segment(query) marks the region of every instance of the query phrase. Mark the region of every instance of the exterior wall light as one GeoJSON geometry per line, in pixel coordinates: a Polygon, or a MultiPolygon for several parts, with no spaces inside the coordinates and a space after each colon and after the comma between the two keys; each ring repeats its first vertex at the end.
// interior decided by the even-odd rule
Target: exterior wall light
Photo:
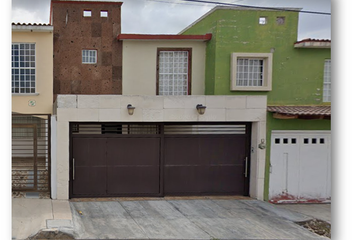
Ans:
{"type": "Polygon", "coordinates": [[[128,113],[129,115],[133,115],[135,107],[134,107],[130,104],[127,105],[128,113]]]}
{"type": "Polygon", "coordinates": [[[201,104],[197,104],[196,107],[197,110],[200,115],[203,115],[205,112],[206,106],[204,106],[201,104]]]}
{"type": "Polygon", "coordinates": [[[261,139],[261,142],[258,146],[259,149],[265,149],[266,148],[265,141],[264,139],[261,139]]]}

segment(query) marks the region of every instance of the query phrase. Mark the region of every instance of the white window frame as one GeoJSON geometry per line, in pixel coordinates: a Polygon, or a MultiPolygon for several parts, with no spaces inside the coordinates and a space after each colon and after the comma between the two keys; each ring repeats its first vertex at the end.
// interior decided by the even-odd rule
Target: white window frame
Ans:
{"type": "Polygon", "coordinates": [[[230,86],[230,90],[233,91],[271,91],[272,89],[272,72],[273,54],[271,53],[232,53],[231,56],[230,86]],[[237,85],[237,61],[239,58],[254,59],[262,59],[263,61],[263,73],[262,86],[241,86],[237,85]]]}
{"type": "Polygon", "coordinates": [[[323,85],[323,102],[331,102],[331,59],[326,59],[324,63],[324,68],[323,85]]]}
{"type": "Polygon", "coordinates": [[[191,93],[190,85],[191,81],[191,59],[192,49],[188,48],[158,48],[158,64],[159,62],[158,72],[157,95],[178,95],[183,96],[190,95],[191,93]],[[165,58],[170,60],[167,62],[161,61],[162,54],[168,54],[172,56],[165,58]],[[186,54],[186,56],[176,56],[181,54],[186,54]]]}
{"type": "MultiPolygon", "coordinates": [[[[14,92],[13,93],[13,89],[17,87],[11,87],[12,91],[11,90],[12,94],[19,95],[33,95],[33,94],[37,95],[37,72],[36,68],[37,64],[36,47],[37,49],[36,43],[30,42],[13,42],[12,45],[19,45],[18,50],[19,52],[17,56],[19,57],[18,62],[19,65],[16,67],[17,66],[12,66],[12,71],[14,70],[18,70],[18,74],[19,78],[18,80],[19,86],[18,85],[19,91],[18,93],[14,92]],[[30,66],[20,66],[20,57],[29,57],[33,56],[33,55],[29,55],[25,54],[21,55],[20,51],[21,49],[20,45],[26,45],[24,44],[34,45],[34,62],[34,67],[30,66]],[[25,77],[29,75],[29,77],[34,76],[34,87],[31,87],[31,84],[32,80],[26,81],[26,79],[22,80],[21,79],[21,75],[25,77]],[[21,87],[21,82],[22,82],[26,85],[27,81],[28,82],[30,86],[29,87],[23,86],[25,87],[21,87]],[[21,92],[21,89],[26,89],[28,88],[31,90],[28,92],[21,92]],[[22,74],[21,74],[21,70],[25,71],[27,71],[22,74]],[[35,89],[32,92],[31,89],[35,89]],[[33,69],[34,73],[32,74],[33,69]],[[25,73],[28,72],[29,70],[29,73],[25,73]]],[[[33,61],[29,60],[29,61],[24,60],[23,62],[25,63],[29,63],[33,62],[33,61]]],[[[12,64],[16,62],[12,58],[12,64]]],[[[13,74],[10,75],[13,77],[13,74]]],[[[24,51],[27,49],[23,49],[24,51]]],[[[13,84],[13,79],[12,82],[13,84]]],[[[16,79],[15,82],[16,84],[16,79]]]]}
{"type": "Polygon", "coordinates": [[[97,50],[89,49],[83,49],[82,52],[82,64],[97,64],[97,50]],[[90,54],[90,53],[94,53],[94,61],[92,61],[91,62],[90,57],[92,57],[90,54]],[[88,55],[85,54],[87,53],[88,55]]]}

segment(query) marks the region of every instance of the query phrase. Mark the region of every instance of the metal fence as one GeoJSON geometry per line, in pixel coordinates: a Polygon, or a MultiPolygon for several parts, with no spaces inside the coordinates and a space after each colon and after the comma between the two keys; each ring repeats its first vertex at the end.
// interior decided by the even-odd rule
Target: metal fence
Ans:
{"type": "Polygon", "coordinates": [[[50,145],[50,137],[51,133],[50,118],[50,114],[37,114],[33,115],[23,114],[13,114],[12,117],[12,191],[31,192],[50,192],[50,166],[51,162],[50,145]]]}

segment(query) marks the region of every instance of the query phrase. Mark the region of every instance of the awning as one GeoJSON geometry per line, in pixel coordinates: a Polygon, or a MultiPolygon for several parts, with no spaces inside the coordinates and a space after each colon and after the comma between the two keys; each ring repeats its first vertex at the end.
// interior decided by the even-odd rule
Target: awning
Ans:
{"type": "Polygon", "coordinates": [[[273,113],[273,117],[279,119],[295,119],[299,118],[300,119],[330,119],[331,115],[331,106],[268,106],[267,109],[268,111],[273,113]]]}

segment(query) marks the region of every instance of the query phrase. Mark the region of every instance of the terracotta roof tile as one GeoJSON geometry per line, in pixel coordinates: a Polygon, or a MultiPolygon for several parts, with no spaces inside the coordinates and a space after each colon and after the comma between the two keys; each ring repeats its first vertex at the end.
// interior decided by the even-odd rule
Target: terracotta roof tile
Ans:
{"type": "Polygon", "coordinates": [[[12,22],[12,25],[19,26],[51,26],[50,24],[38,23],[16,23],[12,22]]]}
{"type": "Polygon", "coordinates": [[[269,112],[285,114],[292,115],[316,115],[327,116],[331,116],[331,106],[268,106],[267,109],[269,112]]]}
{"type": "Polygon", "coordinates": [[[329,42],[330,44],[331,40],[327,39],[316,39],[306,38],[308,39],[303,39],[303,40],[295,42],[295,44],[301,43],[304,42],[329,42]]]}

